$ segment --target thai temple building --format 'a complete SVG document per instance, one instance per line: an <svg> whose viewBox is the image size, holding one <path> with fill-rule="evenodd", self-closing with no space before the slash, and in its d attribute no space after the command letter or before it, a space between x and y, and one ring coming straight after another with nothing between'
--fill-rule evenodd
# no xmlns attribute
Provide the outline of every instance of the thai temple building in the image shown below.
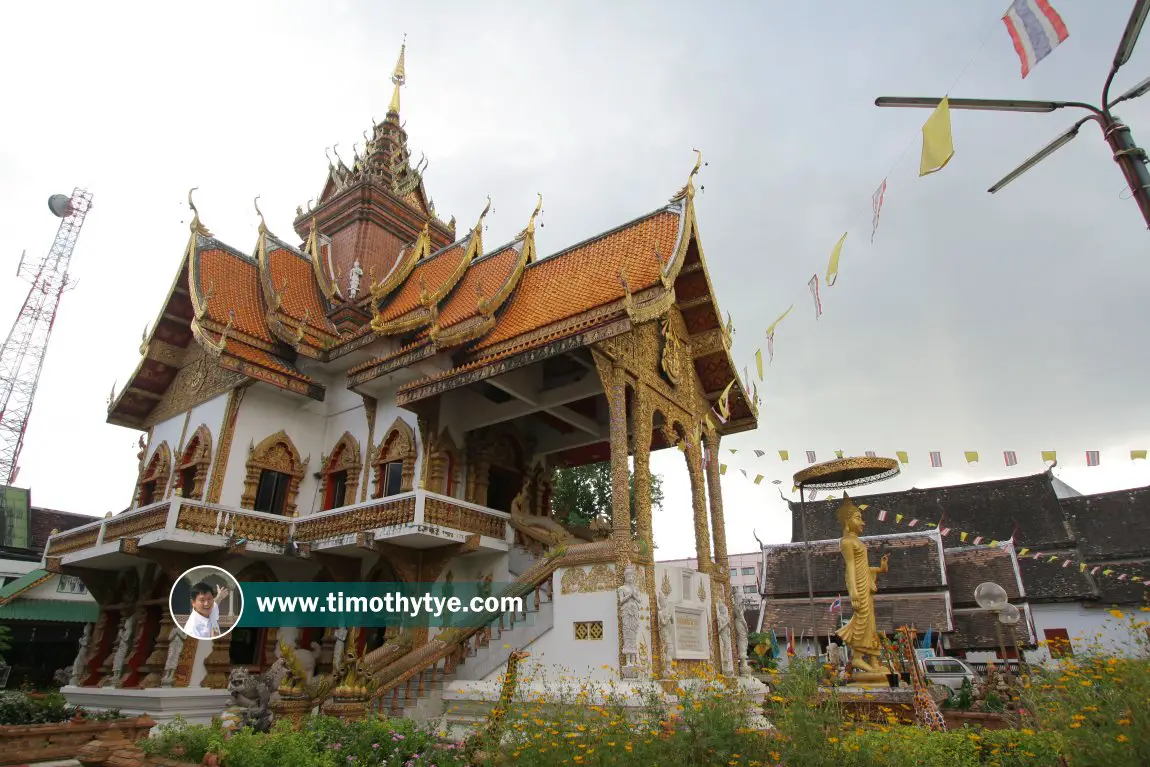
<svg viewBox="0 0 1150 767"><path fill-rule="evenodd" d="M79 577L100 607L64 693L74 703L205 721L227 705L229 677L267 672L287 644L321 691L296 707L352 716L371 710L429 719L451 703L480 705L516 650L525 649L539 665L560 664L589 678L651 680L664 676L672 661L687 675L707 664L733 677L739 674L737 603L732 598L717 454L722 436L756 428L756 400L739 379L704 256L694 202L697 164L669 202L546 256L536 248L536 210L523 210L523 230L509 243L484 242L489 201L477 200L470 223L438 218L399 116L405 61L401 48L390 106L350 165L335 157L314 207L297 209L292 232L273 233L259 214L258 238L239 249L214 238L189 192L192 231L127 384L109 402L107 421L141 432L138 476L129 510L53 536L44 555L47 571ZM387 629L236 629L219 640L183 639L166 609L174 578L198 565L220 565L242 582L509 582L531 615L491 613L463 628ZM691 481L697 567L655 566L648 487L651 450L679 448ZM551 518L552 469L610 460L614 483L612 523L595 529L567 527ZM627 470L633 461L638 535L631 534Z"/></svg>

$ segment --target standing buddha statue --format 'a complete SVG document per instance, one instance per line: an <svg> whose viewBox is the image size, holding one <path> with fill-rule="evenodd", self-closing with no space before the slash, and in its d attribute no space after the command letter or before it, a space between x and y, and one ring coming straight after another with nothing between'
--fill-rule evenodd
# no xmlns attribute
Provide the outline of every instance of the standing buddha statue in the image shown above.
<svg viewBox="0 0 1150 767"><path fill-rule="evenodd" d="M870 567L866 547L859 537L865 526L860 509L844 494L843 502L838 507L836 515L842 527L840 547L845 563L846 586L850 599L853 614L849 622L835 633L852 649L852 665L864 674L855 674L856 680L864 682L884 682L889 669L881 663L882 644L877 631L875 605L873 595L877 590L877 575L888 572L889 555L882 555L879 567Z"/></svg>

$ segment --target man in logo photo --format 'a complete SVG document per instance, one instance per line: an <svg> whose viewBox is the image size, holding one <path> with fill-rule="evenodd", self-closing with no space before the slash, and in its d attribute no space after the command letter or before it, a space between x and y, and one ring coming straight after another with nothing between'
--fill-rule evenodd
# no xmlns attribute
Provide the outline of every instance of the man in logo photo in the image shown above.
<svg viewBox="0 0 1150 767"><path fill-rule="evenodd" d="M199 639L210 639L221 636L219 622L219 609L217 601L226 598L229 593L227 586L221 586L218 593L207 582L199 582L191 588L191 604L192 610L184 627L184 631L188 636Z"/></svg>

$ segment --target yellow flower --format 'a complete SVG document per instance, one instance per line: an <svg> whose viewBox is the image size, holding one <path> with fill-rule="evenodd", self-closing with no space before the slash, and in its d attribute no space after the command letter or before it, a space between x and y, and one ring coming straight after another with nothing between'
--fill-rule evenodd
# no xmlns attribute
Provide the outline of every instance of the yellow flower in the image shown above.
<svg viewBox="0 0 1150 767"><path fill-rule="evenodd" d="M1080 682L1080 686L1088 687L1092 686L1092 682L1088 680L1084 680Z"/></svg>
<svg viewBox="0 0 1150 767"><path fill-rule="evenodd" d="M1126 742L1128 741L1128 737L1124 734L1119 734L1116 739L1119 742Z"/></svg>
<svg viewBox="0 0 1150 767"><path fill-rule="evenodd" d="M1123 611L1116 609L1112 609L1108 611L1113 617L1120 619L1124 619L1125 615Z"/></svg>
<svg viewBox="0 0 1150 767"><path fill-rule="evenodd" d="M1118 720L1117 723L1122 726L1126 726L1130 724L1132 720L1124 718Z"/></svg>
<svg viewBox="0 0 1150 767"><path fill-rule="evenodd" d="M827 739L829 743L833 744L838 742L839 739L836 737L831 737Z"/></svg>
<svg viewBox="0 0 1150 767"><path fill-rule="evenodd" d="M1031 729L1027 728L1022 728L1022 733L1026 735L1031 736L1035 735L1035 731Z"/></svg>
<svg viewBox="0 0 1150 767"><path fill-rule="evenodd" d="M1068 726L1072 729L1077 729L1081 727L1081 724L1078 722L1073 722Z"/></svg>

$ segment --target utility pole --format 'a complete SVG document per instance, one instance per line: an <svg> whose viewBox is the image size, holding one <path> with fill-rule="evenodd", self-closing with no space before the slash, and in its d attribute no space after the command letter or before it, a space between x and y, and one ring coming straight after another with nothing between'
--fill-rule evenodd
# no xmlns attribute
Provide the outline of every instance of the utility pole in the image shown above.
<svg viewBox="0 0 1150 767"><path fill-rule="evenodd" d="M993 99L949 99L949 108L984 111L1049 112L1064 108L1086 109L1088 114L988 189L991 194L996 193L1073 139L1085 123L1092 120L1097 122L1123 174L1148 228L1150 228L1150 170L1147 166L1147 153L1134 142L1129 128L1110 111L1113 106L1150 93L1150 78L1145 79L1113 100L1109 98L1110 88L1119 69L1128 62L1150 9L1150 0L1136 0L1133 9L1102 90L1100 106L1074 101L1044 101ZM936 108L942 97L881 97L875 100L876 106L902 108Z"/></svg>

